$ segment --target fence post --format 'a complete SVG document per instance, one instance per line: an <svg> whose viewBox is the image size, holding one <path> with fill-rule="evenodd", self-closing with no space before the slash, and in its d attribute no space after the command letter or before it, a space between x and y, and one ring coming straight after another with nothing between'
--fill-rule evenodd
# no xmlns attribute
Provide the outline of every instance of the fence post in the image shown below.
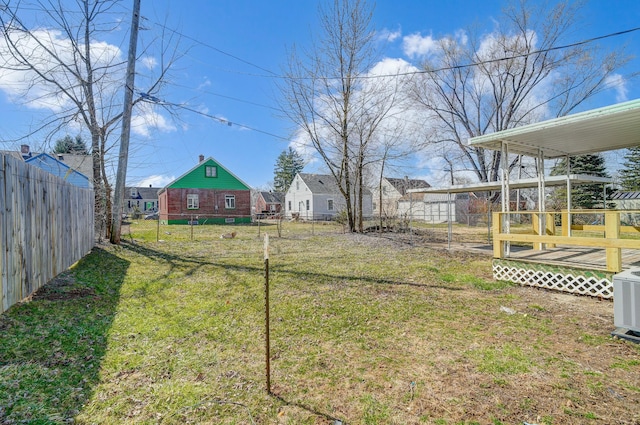
<svg viewBox="0 0 640 425"><path fill-rule="evenodd" d="M265 357L266 379L266 387L267 393L271 394L270 369L270 328L269 309L270 311L269 302L269 238L267 233L265 233L264 246L265 290Z"/></svg>

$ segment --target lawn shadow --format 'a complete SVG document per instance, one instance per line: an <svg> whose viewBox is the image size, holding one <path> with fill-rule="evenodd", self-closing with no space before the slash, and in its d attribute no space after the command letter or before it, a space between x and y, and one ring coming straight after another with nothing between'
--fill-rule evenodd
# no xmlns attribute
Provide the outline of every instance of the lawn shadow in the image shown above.
<svg viewBox="0 0 640 425"><path fill-rule="evenodd" d="M170 274L172 270L180 264L188 264L193 267L185 273L191 275L199 269L206 266L218 267L234 271L264 273L264 267L262 263L261 253L256 253L256 266L245 264L241 265L226 263L219 256L217 261L211 261L198 257L192 257L173 254L160 251L139 244L122 241L122 247L136 253L147 257L151 259L164 261L170 264L170 268L165 274ZM278 264L276 256L272 256L273 260L270 269L272 273L279 273L288 274L311 281L321 281L328 280L342 282L362 282L370 284L393 286L408 286L422 288L442 289L454 291L460 291L464 288L443 284L435 284L398 280L379 277L357 275L335 274L315 271L311 272L296 270L285 264Z"/></svg>
<svg viewBox="0 0 640 425"><path fill-rule="evenodd" d="M91 397L100 380L99 372L101 363L107 351L108 333L113 321L120 297L120 289L129 266L129 262L101 248L95 248L73 268L64 272L41 288L27 301L15 305L0 317L0 423L61 423L73 421L85 402Z"/></svg>
<svg viewBox="0 0 640 425"><path fill-rule="evenodd" d="M308 412L318 417L324 418L329 421L334 421L331 423L338 423L343 425L347 425L347 423L340 419L323 412L321 412L311 407L301 403L297 402L292 402L287 400L274 392L269 393L275 398L284 404L289 406L293 406L299 408Z"/></svg>

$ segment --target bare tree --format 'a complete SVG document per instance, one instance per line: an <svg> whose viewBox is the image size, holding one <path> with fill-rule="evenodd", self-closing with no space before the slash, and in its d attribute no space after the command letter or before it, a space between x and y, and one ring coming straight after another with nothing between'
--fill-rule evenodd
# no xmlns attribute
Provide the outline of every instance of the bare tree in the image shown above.
<svg viewBox="0 0 640 425"><path fill-rule="evenodd" d="M515 127L537 121L548 116L560 116L570 113L589 98L607 88L607 80L628 60L620 51L603 55L592 44L578 44L568 48L556 49L562 45L568 45L579 18L582 2L567 0L558 3L550 9L545 9L542 3L529 4L528 0L514 0L490 34L479 35L472 31L438 39L436 51L422 65L422 72L416 76L410 93L419 108L427 113L438 137L429 139L429 145L444 144L444 149L435 149L434 153L447 152L443 156L453 167L451 152L456 150L462 155L462 161L454 161L459 169L472 170L479 182L496 181L499 176L501 153L467 145L468 138ZM510 164L511 169L518 163L516 158Z"/></svg>
<svg viewBox="0 0 640 425"><path fill-rule="evenodd" d="M29 81L22 92L26 102L46 101L59 106L52 108L54 112L36 131L49 127L50 135L79 125L90 133L93 170L92 177L95 193L96 234L109 236L111 209L111 186L106 165L109 153L115 150L114 130L121 124L122 112L121 104L125 66L118 47L101 41L102 37L114 32L120 23L112 15L120 3L116 0L79 0L69 4L51 0L43 0L31 3L0 0L0 23L2 27L0 72L20 73ZM168 49L162 49L163 57L161 70L144 91L147 97L159 89L168 70L177 58L174 54L168 61L164 56ZM23 13L31 14L36 7L39 25L29 25L22 19ZM137 98L133 104L145 99Z"/></svg>
<svg viewBox="0 0 640 425"><path fill-rule="evenodd" d="M298 129L300 138L311 144L337 182L340 192L344 198L349 231L362 231L363 172L367 164L372 144L382 123L391 110L396 92L381 92L379 82L366 77L376 60L371 24L372 10L365 0L334 0L329 9L320 9L320 18L323 34L319 42L302 57L294 49L289 62L285 81L280 88L283 94L283 110Z"/></svg>

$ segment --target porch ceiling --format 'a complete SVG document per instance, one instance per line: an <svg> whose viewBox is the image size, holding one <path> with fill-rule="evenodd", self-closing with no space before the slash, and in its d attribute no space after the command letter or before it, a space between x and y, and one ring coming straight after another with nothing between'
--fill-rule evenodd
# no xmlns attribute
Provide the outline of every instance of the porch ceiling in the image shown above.
<svg viewBox="0 0 640 425"><path fill-rule="evenodd" d="M572 156L626 148L640 145L640 98L632 101L626 102L516 128L476 137L468 139L471 146L495 150L501 150L501 143L506 143L510 154L519 154L536 157L541 153L544 158L556 158L568 155Z"/></svg>

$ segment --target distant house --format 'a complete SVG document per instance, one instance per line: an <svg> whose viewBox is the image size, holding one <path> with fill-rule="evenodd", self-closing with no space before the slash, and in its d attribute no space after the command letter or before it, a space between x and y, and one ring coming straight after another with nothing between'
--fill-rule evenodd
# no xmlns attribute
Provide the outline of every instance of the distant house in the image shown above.
<svg viewBox="0 0 640 425"><path fill-rule="evenodd" d="M258 193L254 207L254 209L256 216L269 216L276 215L281 213L285 197L285 194L280 192L272 192L262 191Z"/></svg>
<svg viewBox="0 0 640 425"><path fill-rule="evenodd" d="M158 211L158 194L159 188L154 188L150 186L148 187L125 187L123 211L126 215L146 214Z"/></svg>
<svg viewBox="0 0 640 425"><path fill-rule="evenodd" d="M296 217L306 220L328 220L332 219L345 208L346 204L345 198L341 193L334 178L331 175L299 173L294 179L285 196L285 216L288 218ZM364 217L372 217L372 195L370 190L364 189L362 210Z"/></svg>
<svg viewBox="0 0 640 425"><path fill-rule="evenodd" d="M83 174L88 177L90 182L93 183L93 160L91 155L87 155L73 154L63 153L65 154L51 154L57 159L67 165L71 168Z"/></svg>
<svg viewBox="0 0 640 425"><path fill-rule="evenodd" d="M612 200L615 204L615 208L619 210L633 210L637 211L640 210L640 191L616 191L612 196ZM622 213L620 218L624 224L637 226L640 222L640 214L636 212L631 212L627 213Z"/></svg>
<svg viewBox="0 0 640 425"><path fill-rule="evenodd" d="M60 154L53 153L48 155L67 166L71 169L82 174L88 178L90 187L93 187L93 164L91 155L69 154L66 153ZM6 155L10 155L16 158L21 159L26 162L33 158L43 154L41 153L32 152L29 145L25 144L20 146L20 151L1 150L0 152Z"/></svg>
<svg viewBox="0 0 640 425"><path fill-rule="evenodd" d="M441 223L451 221L456 222L456 196L452 194L451 201L448 194L423 194L417 193L403 196L398 202L398 217L405 219L411 219L424 221L434 223Z"/></svg>
<svg viewBox="0 0 640 425"><path fill-rule="evenodd" d="M371 190L373 194L373 212L376 216L391 217L396 217L398 214L398 202L406 196L409 189L418 189L431 187L426 181L418 179L409 179L408 177L398 178L383 177L382 181L372 187Z"/></svg>
<svg viewBox="0 0 640 425"><path fill-rule="evenodd" d="M39 153L41 154L31 155L24 162L28 164L44 170L59 177L78 187L87 188L91 188L92 186L91 181L89 177L77 171L50 155L45 153Z"/></svg>
<svg viewBox="0 0 640 425"><path fill-rule="evenodd" d="M187 224L191 223L204 224L245 223L251 222L251 191L249 186L218 162L210 157L206 159L201 154L198 164L158 192L159 212L159 219L166 224Z"/></svg>

